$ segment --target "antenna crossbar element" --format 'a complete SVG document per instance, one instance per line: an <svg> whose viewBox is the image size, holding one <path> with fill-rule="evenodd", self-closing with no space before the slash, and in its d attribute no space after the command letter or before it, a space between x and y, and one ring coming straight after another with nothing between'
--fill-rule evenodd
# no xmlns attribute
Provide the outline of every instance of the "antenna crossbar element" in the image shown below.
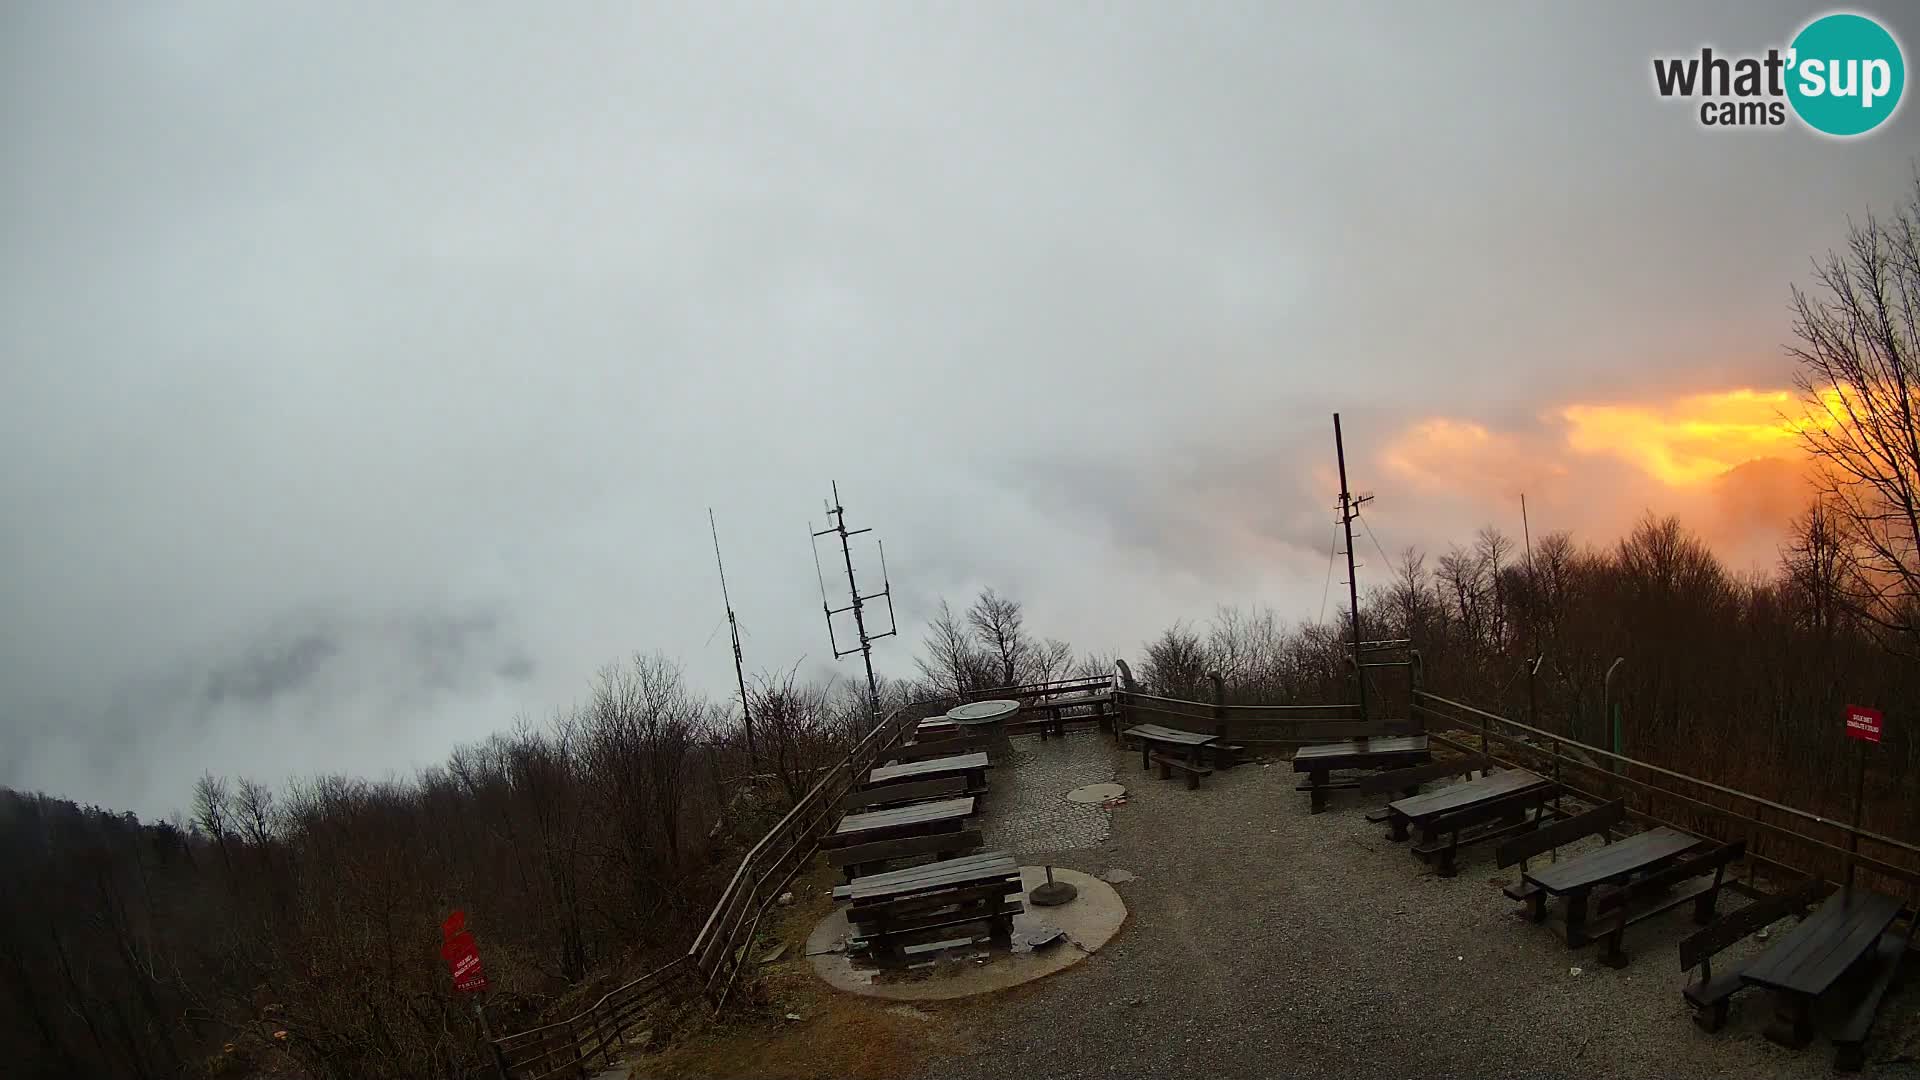
<svg viewBox="0 0 1920 1080"><path fill-rule="evenodd" d="M863 657L868 687L868 708L872 721L878 723L878 688L872 662L872 642L898 634L885 560L884 543L879 546L884 585L879 592L863 593L859 589L851 553L850 538L874 531L869 527L851 530L846 527L844 508L841 504L836 482L833 486L833 500L825 509L831 525L819 531L811 531L817 575L820 586L823 612L827 621L831 647L836 660L859 653ZM823 574L820 567L817 538L829 535L839 536L848 584L849 604L836 608L826 598ZM834 616L852 612L858 645L845 649L839 647L834 624ZM887 607L888 629L876 632L868 629L866 605L884 599Z"/></svg>

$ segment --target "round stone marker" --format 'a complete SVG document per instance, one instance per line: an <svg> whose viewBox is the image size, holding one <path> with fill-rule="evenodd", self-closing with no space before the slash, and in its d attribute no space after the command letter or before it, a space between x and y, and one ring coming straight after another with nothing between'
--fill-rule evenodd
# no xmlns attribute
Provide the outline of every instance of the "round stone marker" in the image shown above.
<svg viewBox="0 0 1920 1080"><path fill-rule="evenodd" d="M1065 798L1070 802L1086 804L1098 804L1125 794L1126 790L1124 786L1117 783L1097 783L1078 787L1066 793Z"/></svg>
<svg viewBox="0 0 1920 1080"><path fill-rule="evenodd" d="M1011 700L989 700L959 705L949 710L945 715L957 725L966 726L985 725L1003 722L1018 712L1019 702Z"/></svg>

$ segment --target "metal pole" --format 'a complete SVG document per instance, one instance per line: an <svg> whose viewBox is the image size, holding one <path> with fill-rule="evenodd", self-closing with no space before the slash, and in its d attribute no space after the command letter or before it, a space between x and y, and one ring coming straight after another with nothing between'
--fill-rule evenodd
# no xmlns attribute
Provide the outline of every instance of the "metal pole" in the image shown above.
<svg viewBox="0 0 1920 1080"><path fill-rule="evenodd" d="M748 694L744 679L743 653L737 621L730 602L717 537L717 530L712 509L709 508L710 528L713 538L719 575L730 628L745 736L749 758L750 771L757 769L757 751Z"/></svg>
<svg viewBox="0 0 1920 1080"><path fill-rule="evenodd" d="M1340 487L1340 511L1344 532L1349 576L1350 610L1359 712L1362 721L1367 720L1366 683L1364 670L1361 666L1361 634L1358 607L1356 566L1351 525L1354 512L1346 471L1340 414L1336 412L1333 416Z"/></svg>
<svg viewBox="0 0 1920 1080"><path fill-rule="evenodd" d="M1622 754L1619 721L1614 715L1610 691L1612 679L1619 666L1625 662L1625 657L1617 657L1607 670L1603 679L1603 725L1610 725L1612 729L1613 753ZM1609 763L1614 765L1614 771L1618 772L1617 763Z"/></svg>
<svg viewBox="0 0 1920 1080"><path fill-rule="evenodd" d="M1854 882L1859 833L1863 818L1865 776L1867 765L1867 745L1865 741L1860 741L1859 746L1857 776L1852 823L1848 836L1848 851L1845 876L1845 886L1850 890Z"/></svg>

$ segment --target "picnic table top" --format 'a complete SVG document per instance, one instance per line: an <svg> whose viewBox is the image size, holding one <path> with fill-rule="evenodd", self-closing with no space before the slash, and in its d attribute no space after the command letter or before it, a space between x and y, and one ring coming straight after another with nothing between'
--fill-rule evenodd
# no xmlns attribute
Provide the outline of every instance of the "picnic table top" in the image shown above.
<svg viewBox="0 0 1920 1080"><path fill-rule="evenodd" d="M973 812L975 799L969 796L959 798L901 806L863 813L846 815L835 830L836 836L926 823L933 823L964 818Z"/></svg>
<svg viewBox="0 0 1920 1080"><path fill-rule="evenodd" d="M1461 809L1492 799L1525 791L1549 783L1543 778L1526 770L1508 769L1467 782L1450 785L1431 792L1405 798L1389 804L1389 811L1411 820L1418 820Z"/></svg>
<svg viewBox="0 0 1920 1080"><path fill-rule="evenodd" d="M1161 742L1192 746L1206 745L1217 740L1215 735L1170 728L1155 724L1135 725L1125 730L1124 734L1156 742Z"/></svg>
<svg viewBox="0 0 1920 1080"><path fill-rule="evenodd" d="M835 898L851 899L856 902L880 900L903 894L1018 876L1019 864L1012 855L1002 851L992 851L859 878L834 890Z"/></svg>
<svg viewBox="0 0 1920 1080"><path fill-rule="evenodd" d="M1744 981L1772 989L1811 996L1823 994L1863 953L1872 948L1900 911L1901 901L1889 896L1855 887L1840 890L1794 928L1783 934L1742 972Z"/></svg>
<svg viewBox="0 0 1920 1080"><path fill-rule="evenodd" d="M901 764L876 767L869 773L869 782L875 784L917 777L929 777L984 769L990 766L989 757L983 750Z"/></svg>
<svg viewBox="0 0 1920 1080"><path fill-rule="evenodd" d="M1625 877L1634 873L1656 869L1662 864L1706 843L1700 838L1665 827L1658 827L1620 840L1597 849L1523 874L1523 878L1551 894L1578 892L1608 881Z"/></svg>
<svg viewBox="0 0 1920 1080"><path fill-rule="evenodd" d="M1400 755L1430 751L1429 736L1423 735L1371 737L1363 742L1357 739L1302 747L1295 753L1294 762L1313 761L1317 759L1380 755Z"/></svg>
<svg viewBox="0 0 1920 1080"><path fill-rule="evenodd" d="M985 724L1004 719L1017 713L1020 707L1019 702L1014 700L996 699L958 705L948 710L945 717L959 725Z"/></svg>

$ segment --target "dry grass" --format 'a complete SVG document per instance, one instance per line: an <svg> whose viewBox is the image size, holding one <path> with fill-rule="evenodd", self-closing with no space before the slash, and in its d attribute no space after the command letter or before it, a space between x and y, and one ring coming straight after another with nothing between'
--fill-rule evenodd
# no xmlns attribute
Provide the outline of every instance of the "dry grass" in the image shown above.
<svg viewBox="0 0 1920 1080"><path fill-rule="evenodd" d="M765 1077L786 1080L845 1078L849 1080L890 1080L911 1074L929 1054L964 1051L969 1004L965 1002L935 1002L910 1005L836 991L815 975L803 952L807 936L834 905L827 892L835 880L831 871L818 864L791 886L797 899L792 907L771 909L751 950L757 957L784 942L788 951L778 962L759 968L751 985L746 974L733 991L739 1002L724 1022L709 1022L688 1031L672 1046L635 1064L632 1075L637 1080L672 1077L705 1078Z"/></svg>

